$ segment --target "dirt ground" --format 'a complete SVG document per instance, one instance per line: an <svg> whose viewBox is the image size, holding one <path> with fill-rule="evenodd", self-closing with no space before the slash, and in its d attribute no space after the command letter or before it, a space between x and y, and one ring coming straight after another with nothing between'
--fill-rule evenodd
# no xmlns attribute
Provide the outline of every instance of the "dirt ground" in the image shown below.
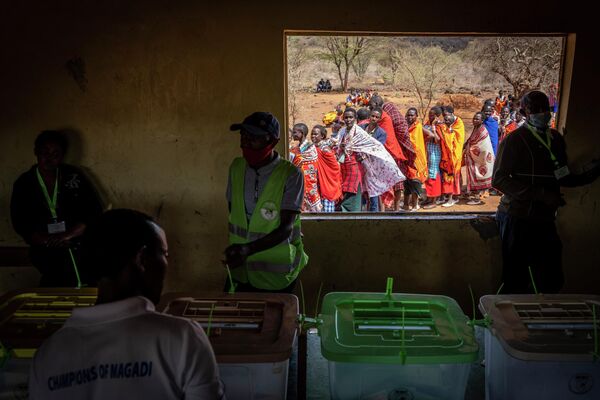
<svg viewBox="0 0 600 400"><path fill-rule="evenodd" d="M347 93L333 92L325 93L301 92L297 94L296 100L298 109L295 123L304 122L310 129L317 124L322 124L322 119L325 114L333 110L338 103L345 101ZM451 207L447 208L439 206L435 208L427 210L418 210L419 213L462 212L495 212L500 198L499 196L490 196L484 199L484 204L475 206L465 204L467 199L461 199L460 202ZM395 92L381 90L377 92L387 101L390 101L397 105L402 113L406 112L407 108L416 106L417 104L414 97L408 94L404 94ZM468 137L472 130L472 118L475 112L480 111L480 106L475 107L463 108L455 108L455 114L464 120L466 136ZM490 93L488 96L480 99L482 104L484 99L494 96ZM289 120L291 125L291 117Z"/></svg>

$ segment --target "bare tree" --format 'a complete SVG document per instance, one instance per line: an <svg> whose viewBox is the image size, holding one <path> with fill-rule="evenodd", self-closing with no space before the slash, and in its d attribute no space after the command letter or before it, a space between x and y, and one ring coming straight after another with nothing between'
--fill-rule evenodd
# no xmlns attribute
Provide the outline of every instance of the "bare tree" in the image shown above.
<svg viewBox="0 0 600 400"><path fill-rule="evenodd" d="M363 51L356 56L351 66L353 71L358 79L358 80L362 81L364 78L369 66L371 61L372 55L370 51Z"/></svg>
<svg viewBox="0 0 600 400"><path fill-rule="evenodd" d="M438 46L429 46L423 47L413 43L401 46L397 45L391 48L388 53L389 57L390 68L397 71L398 81L407 87L417 97L419 114L424 117L437 94L452 78L454 67L459 64L456 55L446 52Z"/></svg>
<svg viewBox="0 0 600 400"><path fill-rule="evenodd" d="M399 64L399 60L395 55L396 53L394 48L390 47L387 52L387 56L385 60L388 61L387 64L389 67L391 71L391 81L392 85L396 85L396 80L400 66Z"/></svg>
<svg viewBox="0 0 600 400"><path fill-rule="evenodd" d="M348 84L349 69L356 59L364 50L368 42L368 39L364 37L352 36L329 36L324 39L327 51L323 52L322 55L324 58L333 62L337 69L341 84L341 89L346 92Z"/></svg>
<svg viewBox="0 0 600 400"><path fill-rule="evenodd" d="M288 118L292 125L295 125L299 112L299 107L297 99L299 91L302 89L302 76L304 73L304 66L308 56L305 50L305 47L297 43L298 38L289 37L287 59L288 85Z"/></svg>
<svg viewBox="0 0 600 400"><path fill-rule="evenodd" d="M554 37L499 37L485 40L476 53L477 61L486 66L493 72L504 78L513 88L515 96L519 99L527 90L545 88L558 81L561 60L562 44L562 39Z"/></svg>

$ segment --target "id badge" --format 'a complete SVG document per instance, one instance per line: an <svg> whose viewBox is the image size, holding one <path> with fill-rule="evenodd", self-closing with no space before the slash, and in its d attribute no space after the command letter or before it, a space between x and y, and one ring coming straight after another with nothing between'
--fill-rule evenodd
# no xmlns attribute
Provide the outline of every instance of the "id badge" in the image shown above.
<svg viewBox="0 0 600 400"><path fill-rule="evenodd" d="M559 180L569 175L570 174L568 166L564 166L555 170L554 173L555 176L557 180Z"/></svg>
<svg viewBox="0 0 600 400"><path fill-rule="evenodd" d="M53 234L62 233L66 232L66 226L65 221L60 221L62 222L59 222L47 224L49 234Z"/></svg>

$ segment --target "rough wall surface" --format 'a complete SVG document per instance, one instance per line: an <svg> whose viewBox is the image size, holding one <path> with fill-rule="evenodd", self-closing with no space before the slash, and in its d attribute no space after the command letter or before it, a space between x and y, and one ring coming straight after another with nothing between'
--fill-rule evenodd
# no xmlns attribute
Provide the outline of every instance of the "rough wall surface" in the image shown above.
<svg viewBox="0 0 600 400"><path fill-rule="evenodd" d="M172 254L166 290L220 290L225 276L220 261L226 242L227 208L224 197L228 164L239 152L237 136L228 131L228 126L254 110L271 110L284 121L284 29L357 30L388 32L577 32L577 42L568 118L568 143L572 160L577 164L600 155L592 108L598 91L598 57L587 56L596 52L595 35L579 29L584 25L568 12L559 20L556 15L560 2L551 0L542 11L525 2L521 11L509 25L502 17L492 21L481 19L478 2L452 4L453 18L440 12L440 18L425 19L425 10L404 7L402 1L387 5L375 19L360 11L361 2L345 2L333 16L322 13L323 3L244 2L74 1L59 2L28 1L6 5L0 19L0 88L0 246L22 244L10 225L8 212L12 181L33 163L32 142L40 129L69 128L72 145L67 161L84 167L95 180L107 206L137 208L157 217L167 232ZM467 220L431 221L387 220L315 221L304 221L304 234L311 261L302 279L309 299L322 281L326 290L383 290L386 275L397 277L397 290L442 293L467 300L467 283L472 283L477 295L495 290L499 281L500 259L498 237L484 240ZM585 188L565 191L568 205L559 215L559 226L565 246L566 291L597 291L600 228L598 204L600 182ZM538 16L533 23L527 16L534 13Z"/></svg>

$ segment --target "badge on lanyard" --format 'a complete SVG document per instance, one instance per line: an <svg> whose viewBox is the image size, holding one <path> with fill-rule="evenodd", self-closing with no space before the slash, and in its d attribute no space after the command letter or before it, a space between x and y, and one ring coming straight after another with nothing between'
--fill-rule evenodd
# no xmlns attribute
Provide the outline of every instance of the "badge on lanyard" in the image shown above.
<svg viewBox="0 0 600 400"><path fill-rule="evenodd" d="M561 167L556 157L552 151L551 146L551 135L546 131L544 136L548 141L544 141L536 131L536 128L531 126L528 123L526 126L532 134L548 151L551 159L555 166L554 175L557 180L559 180L571 174L567 165Z"/></svg>
<svg viewBox="0 0 600 400"><path fill-rule="evenodd" d="M57 214L56 210L57 206L58 180L58 171L57 171L53 194L52 198L50 198L48 191L44 182L38 170L36 170L38 181L48 205L48 207L52 217L52 223L47 224L48 233L51 234L63 233L66 232L66 225L65 221L57 221Z"/></svg>
<svg viewBox="0 0 600 400"><path fill-rule="evenodd" d="M555 170L554 171L554 176L555 176L557 180L559 180L569 175L570 173L568 166L565 165L565 166L559 168Z"/></svg>
<svg viewBox="0 0 600 400"><path fill-rule="evenodd" d="M48 232L49 234L53 234L62 233L66 232L66 226L65 221L61 221L59 222L51 223L47 224Z"/></svg>

